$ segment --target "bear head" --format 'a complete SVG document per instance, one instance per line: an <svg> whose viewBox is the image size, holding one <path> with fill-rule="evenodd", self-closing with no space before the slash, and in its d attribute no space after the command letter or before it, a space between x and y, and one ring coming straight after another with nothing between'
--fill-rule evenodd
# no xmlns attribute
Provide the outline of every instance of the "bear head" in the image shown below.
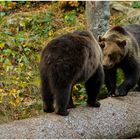
<svg viewBox="0 0 140 140"><path fill-rule="evenodd" d="M102 63L104 67L104 68L108 69L112 68L117 64L119 64L124 57L125 53L126 40L122 40L116 36L114 35L110 35L112 36L103 37L99 36L98 41L99 39L99 45L101 46L103 53L103 59Z"/></svg>

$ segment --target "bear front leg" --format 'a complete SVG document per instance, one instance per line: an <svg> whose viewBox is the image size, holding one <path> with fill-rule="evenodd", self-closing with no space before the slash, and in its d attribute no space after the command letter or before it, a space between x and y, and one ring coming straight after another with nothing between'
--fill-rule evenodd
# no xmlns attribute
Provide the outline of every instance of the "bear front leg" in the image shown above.
<svg viewBox="0 0 140 140"><path fill-rule="evenodd" d="M48 112L49 113L54 112L53 101L53 96L50 90L50 88L47 80L43 77L42 80L41 86L42 94L43 104L43 108L44 112Z"/></svg>
<svg viewBox="0 0 140 140"><path fill-rule="evenodd" d="M105 75L105 84L107 88L108 92L108 96L110 96L115 95L116 85L116 69L117 71L116 67L114 68L108 69L104 69Z"/></svg>
<svg viewBox="0 0 140 140"><path fill-rule="evenodd" d="M117 88L115 92L115 95L118 96L126 96L127 94L130 90L131 89L135 86L138 81L138 77L139 77L135 71L130 71L132 72L125 73L125 79L123 83L119 86Z"/></svg>
<svg viewBox="0 0 140 140"><path fill-rule="evenodd" d="M140 91L140 78L139 80L136 87L135 87L134 91Z"/></svg>
<svg viewBox="0 0 140 140"><path fill-rule="evenodd" d="M104 73L102 65L100 65L97 69L95 75L94 73L92 77L90 77L90 78L85 84L85 86L87 91L88 97L87 101L87 105L95 107L100 107L100 104L97 100L98 95L100 91L102 85L104 81Z"/></svg>

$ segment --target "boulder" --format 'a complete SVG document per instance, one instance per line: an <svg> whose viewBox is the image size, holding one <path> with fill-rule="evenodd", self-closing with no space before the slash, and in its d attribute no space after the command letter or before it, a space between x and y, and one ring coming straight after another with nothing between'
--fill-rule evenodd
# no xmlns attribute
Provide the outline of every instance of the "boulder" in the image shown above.
<svg viewBox="0 0 140 140"><path fill-rule="evenodd" d="M133 2L125 2L115 1L117 2L111 1L110 4L110 10L112 15L124 14L123 15L125 14L126 15L130 12L131 12L135 10L131 7L130 7L132 3Z"/></svg>
<svg viewBox="0 0 140 140"><path fill-rule="evenodd" d="M12 122L5 124L0 124L0 138L3 139L35 139L33 138L40 139L68 139L66 138L73 139L100 139L105 138L103 139L134 138L140 135L140 92L133 92L124 97L111 97L101 100L101 108L96 108L88 107L83 105L73 109L70 109L70 113L69 116L64 117L57 115L54 113L48 113L35 118L33 118L17 121Z"/></svg>
<svg viewBox="0 0 140 140"><path fill-rule="evenodd" d="M127 24L125 23L130 24L140 24L140 10L134 10L128 13L126 18L121 21L121 23L123 23Z"/></svg>
<svg viewBox="0 0 140 140"><path fill-rule="evenodd" d="M124 19L122 19L120 23L121 25L128 24L140 24L140 10L138 9L132 8L132 1L127 2L123 1L121 2L115 1L117 2L111 1L110 3L110 7L111 15L115 16L122 15Z"/></svg>

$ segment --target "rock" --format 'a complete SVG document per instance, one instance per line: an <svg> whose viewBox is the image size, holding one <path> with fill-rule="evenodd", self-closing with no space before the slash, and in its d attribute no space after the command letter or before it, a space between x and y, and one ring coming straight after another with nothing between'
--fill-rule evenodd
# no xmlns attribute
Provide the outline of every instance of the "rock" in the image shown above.
<svg viewBox="0 0 140 140"><path fill-rule="evenodd" d="M111 3L110 1L110 10L112 15L125 14L126 15L130 12L134 11L134 9L130 7L132 3L133 2L122 2L118 1L120 2L115 1L117 2L112 1Z"/></svg>
<svg viewBox="0 0 140 140"><path fill-rule="evenodd" d="M11 27L18 28L22 29L23 28L27 28L31 26L32 18L33 20L33 14L32 13L28 13L24 12L25 13L20 13L12 14L7 17L4 18L6 19L4 19L2 24L0 25L3 27L7 26L5 27L9 28Z"/></svg>
<svg viewBox="0 0 140 140"><path fill-rule="evenodd" d="M120 22L122 23L133 24L140 24L140 10L134 10L132 11L127 14L128 16Z"/></svg>
<svg viewBox="0 0 140 140"><path fill-rule="evenodd" d="M129 24L140 24L140 10L138 9L136 9L132 8L132 2L127 2L129 1L125 2L126 1L121 2L117 2L111 1L110 3L110 7L111 15L115 16L115 15L119 16L117 15L123 15L124 20L123 18L120 23L122 25L126 24L124 25Z"/></svg>
<svg viewBox="0 0 140 140"><path fill-rule="evenodd" d="M67 139L67 138L72 139L95 139L102 138L106 139L131 138L135 137L140 136L140 94L139 92L134 92L124 97L110 97L101 101L101 108L93 108L85 106L81 106L70 110L69 116L65 117L59 116L53 113L49 114L45 114L37 118L33 118L22 120L0 125L0 138L3 139L35 139L33 138L40 139Z"/></svg>

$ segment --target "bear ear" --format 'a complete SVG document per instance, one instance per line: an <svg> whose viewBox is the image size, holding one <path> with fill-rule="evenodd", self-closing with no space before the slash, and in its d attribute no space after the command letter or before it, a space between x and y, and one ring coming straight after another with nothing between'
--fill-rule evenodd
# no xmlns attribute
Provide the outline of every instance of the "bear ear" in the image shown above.
<svg viewBox="0 0 140 140"><path fill-rule="evenodd" d="M99 35L98 38L98 42L101 42L106 40L107 39Z"/></svg>
<svg viewBox="0 0 140 140"><path fill-rule="evenodd" d="M98 37L98 41L101 48L103 49L105 46L105 44L106 38L103 37L99 35Z"/></svg>
<svg viewBox="0 0 140 140"><path fill-rule="evenodd" d="M126 40L121 41L123 40L118 40L117 43L118 46L122 48L124 48L126 44Z"/></svg>

